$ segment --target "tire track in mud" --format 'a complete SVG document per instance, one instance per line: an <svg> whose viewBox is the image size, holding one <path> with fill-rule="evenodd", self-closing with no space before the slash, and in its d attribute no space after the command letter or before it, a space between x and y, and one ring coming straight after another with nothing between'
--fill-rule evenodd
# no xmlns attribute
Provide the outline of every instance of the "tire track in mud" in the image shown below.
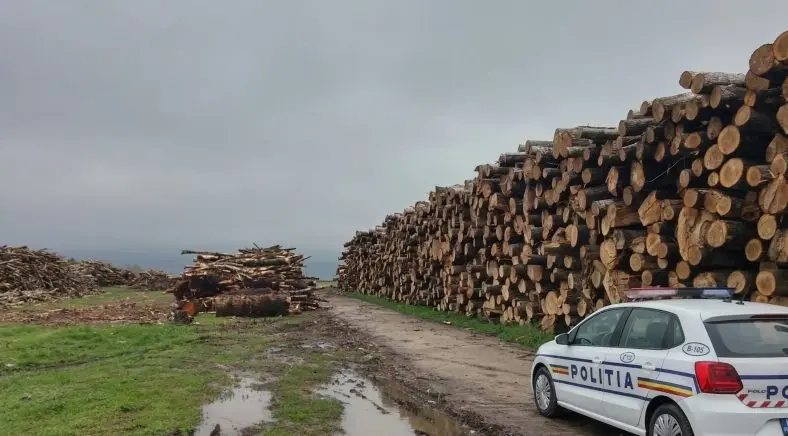
<svg viewBox="0 0 788 436"><path fill-rule="evenodd" d="M539 415L533 404L530 383L530 369L533 353L522 348L501 342L496 338L474 333L448 325L438 324L397 313L388 309L347 297L329 295L331 314L400 356L409 364L407 370L423 390L432 393L439 392L443 401L456 414L462 415L464 410L481 416L486 424L499 429L495 433L527 436L548 434L555 436L614 436L627 434L616 429L575 414L556 420L550 420Z"/></svg>

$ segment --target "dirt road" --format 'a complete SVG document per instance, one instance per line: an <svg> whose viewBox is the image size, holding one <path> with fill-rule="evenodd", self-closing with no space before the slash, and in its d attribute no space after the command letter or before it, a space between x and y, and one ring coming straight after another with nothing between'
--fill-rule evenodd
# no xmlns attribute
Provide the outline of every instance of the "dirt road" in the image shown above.
<svg viewBox="0 0 788 436"><path fill-rule="evenodd" d="M454 327L421 320L351 298L331 296L332 313L355 328L370 335L381 345L389 348L407 361L416 378L428 389L439 392L455 411L471 410L482 416L486 423L503 428L506 433L517 435L590 436L614 436L622 434L620 431L574 414L559 421L546 420L537 413L533 404L529 380L532 353L524 349L502 343L496 339Z"/></svg>

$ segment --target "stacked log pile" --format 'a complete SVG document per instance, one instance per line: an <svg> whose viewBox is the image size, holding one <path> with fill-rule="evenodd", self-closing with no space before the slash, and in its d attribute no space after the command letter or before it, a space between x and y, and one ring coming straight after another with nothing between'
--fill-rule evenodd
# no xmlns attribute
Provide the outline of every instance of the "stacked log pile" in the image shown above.
<svg viewBox="0 0 788 436"><path fill-rule="evenodd" d="M528 140L515 152L502 154L495 163L477 166L475 178L461 185L438 187L424 200L398 214L389 215L374 231L358 232L346 245L338 271L339 287L389 297L394 300L510 322L538 321L544 330L570 326L597 308L622 300L622 291L641 286L702 287L733 287L739 298L785 305L788 300L788 227L783 220L788 200L788 40L787 32L752 52L748 73L682 72L678 82L685 92L644 102L638 110L632 110L615 127L585 126L556 129L552 140Z"/></svg>
<svg viewBox="0 0 788 436"><path fill-rule="evenodd" d="M93 278L85 274L65 258L47 250L32 250L25 246L12 247L8 246L0 246L0 307L9 306L30 302L46 301L63 298L78 297L98 292L98 288Z"/></svg>
<svg viewBox="0 0 788 436"><path fill-rule="evenodd" d="M297 313L301 311L318 309L320 300L313 292L316 286L315 280L303 275L304 256L296 253L294 248L285 248L277 245L263 248L257 247L241 249L236 253L223 253L185 250L181 253L195 255L194 263L186 267L179 282L173 292L179 302L200 302L197 306L207 310L215 310L217 315L254 316L266 316Z"/></svg>

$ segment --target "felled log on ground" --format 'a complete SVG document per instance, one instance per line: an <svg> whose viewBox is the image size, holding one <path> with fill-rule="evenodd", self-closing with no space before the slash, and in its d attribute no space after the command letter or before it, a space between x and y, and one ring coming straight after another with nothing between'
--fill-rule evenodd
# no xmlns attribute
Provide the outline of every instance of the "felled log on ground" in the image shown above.
<svg viewBox="0 0 788 436"><path fill-rule="evenodd" d="M290 303L282 296L278 296L270 294L264 295L221 295L213 298L213 306L217 316L261 317L279 316L288 315L290 308Z"/></svg>

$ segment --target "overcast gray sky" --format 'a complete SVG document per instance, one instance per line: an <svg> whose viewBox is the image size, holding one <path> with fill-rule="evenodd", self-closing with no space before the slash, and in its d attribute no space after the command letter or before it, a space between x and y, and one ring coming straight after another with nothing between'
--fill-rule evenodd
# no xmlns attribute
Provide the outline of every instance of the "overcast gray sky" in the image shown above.
<svg viewBox="0 0 788 436"><path fill-rule="evenodd" d="M474 166L513 149L526 138L551 139L554 128L586 124L614 125L644 99L680 92L676 80L683 69L746 72L750 52L788 28L788 0L640 2L608 1L324 1L0 0L0 242L63 249L105 249L171 250L183 247L246 246L250 241L286 243L314 253L337 251L356 229L371 228L388 214L424 198L432 187L472 178Z"/></svg>

